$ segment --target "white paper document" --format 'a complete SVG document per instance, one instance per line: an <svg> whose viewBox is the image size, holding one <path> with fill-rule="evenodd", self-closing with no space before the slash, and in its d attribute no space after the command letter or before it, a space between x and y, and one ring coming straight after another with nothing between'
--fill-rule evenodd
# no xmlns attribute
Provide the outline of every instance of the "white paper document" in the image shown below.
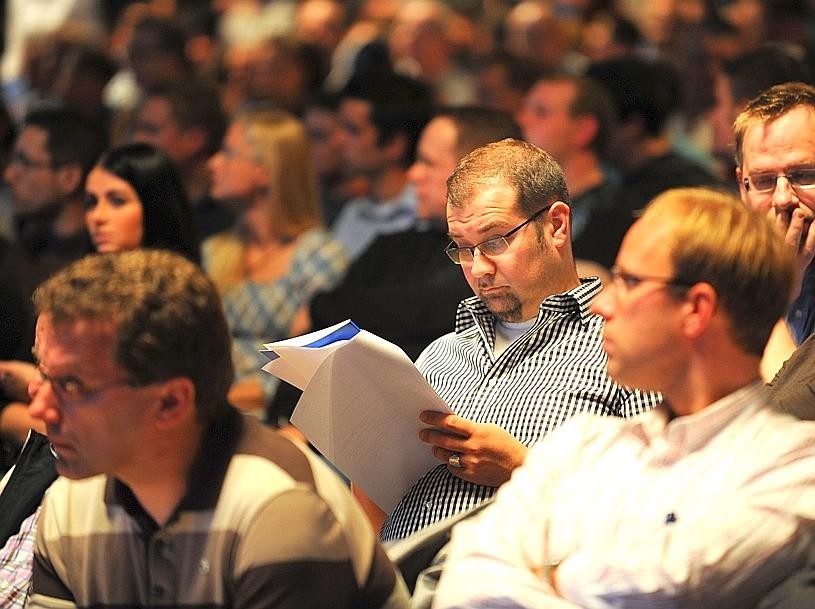
<svg viewBox="0 0 815 609"><path fill-rule="evenodd" d="M262 369L304 390L290 420L312 444L386 512L390 512L419 477L440 463L432 455L430 446L419 440L418 433L425 426L419 420L419 413L424 410L452 412L430 386L406 354L397 346L346 321L331 327L299 337L264 345L264 354L271 359Z"/></svg>

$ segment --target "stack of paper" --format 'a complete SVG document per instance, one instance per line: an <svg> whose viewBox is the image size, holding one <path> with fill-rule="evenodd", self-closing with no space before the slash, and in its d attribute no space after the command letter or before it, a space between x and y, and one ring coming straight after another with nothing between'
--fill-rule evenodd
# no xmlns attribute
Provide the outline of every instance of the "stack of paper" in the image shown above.
<svg viewBox="0 0 815 609"><path fill-rule="evenodd" d="M307 437L312 444L385 511L389 512L420 476L439 464L432 454L430 446L421 442L417 436L424 426L418 418L422 410L452 412L429 385L408 357L399 347L358 327L348 320L334 326L302 336L264 345L264 353L271 361L262 369L304 390L291 419L292 423Z"/></svg>

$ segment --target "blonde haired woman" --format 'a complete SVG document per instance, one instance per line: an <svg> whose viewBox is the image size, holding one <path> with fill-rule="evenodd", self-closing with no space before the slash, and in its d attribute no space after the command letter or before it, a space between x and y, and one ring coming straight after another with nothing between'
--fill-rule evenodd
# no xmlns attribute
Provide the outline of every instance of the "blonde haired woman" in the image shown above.
<svg viewBox="0 0 815 609"><path fill-rule="evenodd" d="M234 339L233 354L237 378L229 398L235 405L246 410L262 412L277 387L276 379L260 370L266 360L258 352L263 343L289 337L297 314L316 292L333 288L342 277L349 263L343 248L324 227L320 216L316 178L306 132L301 122L287 113L277 110L252 110L239 113L230 124L222 148L210 161L212 176L211 194L234 209L238 217L234 228L211 237L203 243L203 264L221 292Z"/></svg>

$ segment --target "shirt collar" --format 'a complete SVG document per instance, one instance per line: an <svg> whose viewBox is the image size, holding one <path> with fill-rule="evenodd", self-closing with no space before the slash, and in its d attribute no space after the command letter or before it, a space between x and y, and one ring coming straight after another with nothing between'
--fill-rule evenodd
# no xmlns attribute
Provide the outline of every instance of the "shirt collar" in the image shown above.
<svg viewBox="0 0 815 609"><path fill-rule="evenodd" d="M672 445L682 445L689 451L706 444L740 416L751 416L754 410L765 407L766 403L765 394L766 388L760 380L756 380L731 393L694 414L671 418L669 405L666 401L649 413L635 419L636 423L647 437L654 438L661 436Z"/></svg>
<svg viewBox="0 0 815 609"><path fill-rule="evenodd" d="M183 511L212 509L217 502L228 465L243 435L245 425L242 415L230 405L227 411L211 423L204 434L199 452L192 464L188 477L188 489L170 520L174 520L177 514ZM143 509L129 487L114 477L109 477L106 484L104 502L108 505L119 505L135 519L145 530L156 529L156 524Z"/></svg>

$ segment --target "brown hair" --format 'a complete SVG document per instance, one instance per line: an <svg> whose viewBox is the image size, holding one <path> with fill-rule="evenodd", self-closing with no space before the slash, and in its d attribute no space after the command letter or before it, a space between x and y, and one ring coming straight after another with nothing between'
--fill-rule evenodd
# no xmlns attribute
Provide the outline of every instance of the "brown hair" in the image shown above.
<svg viewBox="0 0 815 609"><path fill-rule="evenodd" d="M735 141L735 158L737 166L741 167L743 160L743 143L746 131L752 125L772 122L799 106L808 107L815 111L815 87L801 82L792 82L773 86L761 93L748 103L744 110L738 115L734 123Z"/></svg>
<svg viewBox="0 0 815 609"><path fill-rule="evenodd" d="M117 329L116 361L138 384L148 384L182 376L193 380L199 419L206 424L227 406L226 397L234 376L231 354L231 337L220 299L213 283L199 267L181 255L165 250L138 249L119 253L87 256L56 273L35 291L34 302L37 315L48 313L56 324L84 320L112 321Z"/></svg>
<svg viewBox="0 0 815 609"><path fill-rule="evenodd" d="M569 204L569 195L562 169L550 154L531 144L519 140L508 138L476 149L462 158L448 180L448 193L447 204L453 207L461 207L472 198L473 193L482 186L502 181L516 191L518 208L530 216L554 200Z"/></svg>

